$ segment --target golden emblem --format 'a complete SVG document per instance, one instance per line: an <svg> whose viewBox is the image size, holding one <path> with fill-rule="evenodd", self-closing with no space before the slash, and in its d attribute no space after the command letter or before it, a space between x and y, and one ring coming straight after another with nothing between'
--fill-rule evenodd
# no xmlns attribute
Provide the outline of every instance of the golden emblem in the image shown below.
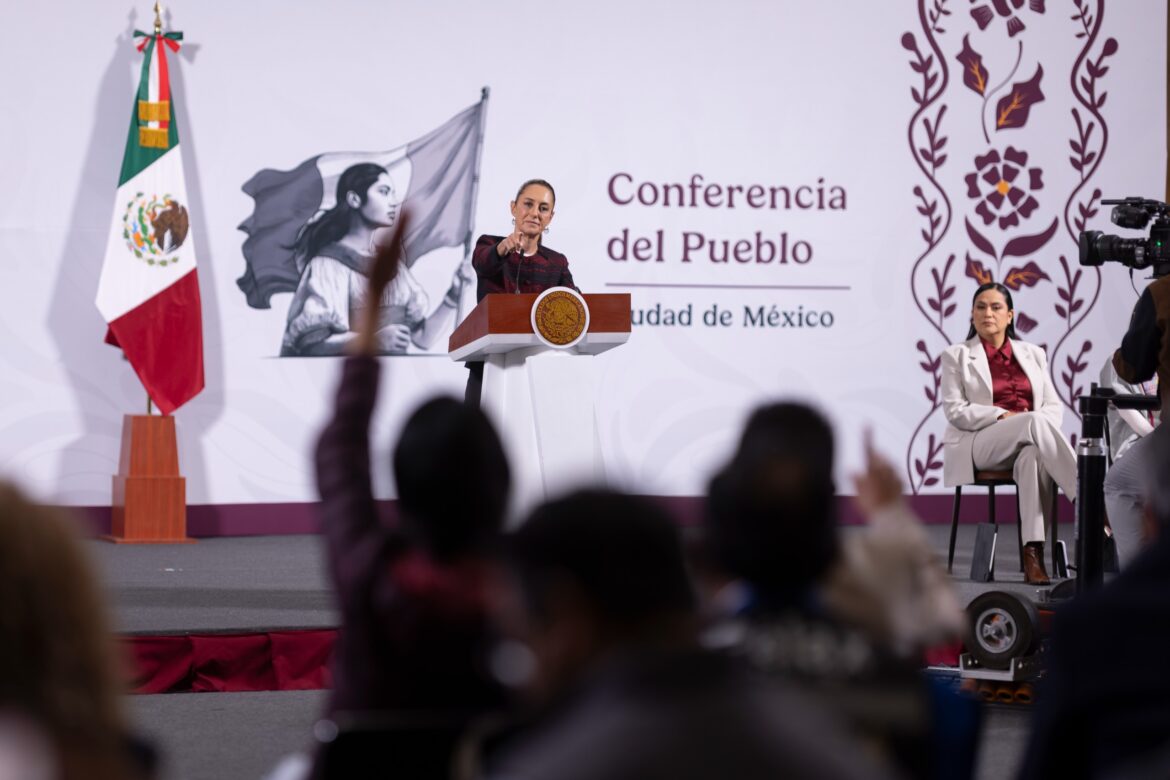
<svg viewBox="0 0 1170 780"><path fill-rule="evenodd" d="M572 345L583 335L588 323L588 314L584 303L579 295L567 288L549 290L538 299L533 308L532 317L533 326L540 337L552 346L563 347Z"/></svg>

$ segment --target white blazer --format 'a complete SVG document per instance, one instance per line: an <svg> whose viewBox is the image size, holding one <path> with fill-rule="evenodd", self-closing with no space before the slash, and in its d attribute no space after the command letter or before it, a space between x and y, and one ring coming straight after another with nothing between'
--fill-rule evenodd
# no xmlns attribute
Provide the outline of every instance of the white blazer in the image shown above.
<svg viewBox="0 0 1170 780"><path fill-rule="evenodd" d="M975 432L994 424L1006 410L993 406L992 380L986 352L978 335L965 342L948 347L942 354L941 403L948 425L944 434L944 486L954 486L972 483L976 474L971 453ZM1062 422L1064 407L1048 374L1046 356L1043 349L1030 343L1011 339L1013 355L1031 384L1034 412L1042 415L1059 428Z"/></svg>

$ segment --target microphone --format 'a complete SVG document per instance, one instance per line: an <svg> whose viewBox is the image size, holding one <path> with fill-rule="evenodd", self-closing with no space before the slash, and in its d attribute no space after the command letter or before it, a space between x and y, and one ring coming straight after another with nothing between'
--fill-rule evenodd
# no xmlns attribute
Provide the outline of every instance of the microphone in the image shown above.
<svg viewBox="0 0 1170 780"><path fill-rule="evenodd" d="M514 294L520 294L521 291L519 286L520 274L524 261L526 257L523 251L523 247L519 246L516 251L519 256L519 260L517 266L514 283Z"/></svg>

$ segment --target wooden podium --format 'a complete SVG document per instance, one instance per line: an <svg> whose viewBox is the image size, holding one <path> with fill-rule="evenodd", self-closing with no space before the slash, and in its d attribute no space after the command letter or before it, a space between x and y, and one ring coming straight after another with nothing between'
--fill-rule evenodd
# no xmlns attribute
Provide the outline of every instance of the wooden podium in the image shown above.
<svg viewBox="0 0 1170 780"><path fill-rule="evenodd" d="M193 543L186 533L185 479L179 474L175 424L173 416L145 415L124 415L119 471L113 476L111 533L100 538L119 543Z"/></svg>
<svg viewBox="0 0 1170 780"><path fill-rule="evenodd" d="M495 294L487 296L456 328L449 341L449 356L456 361L484 361L484 372L480 403L499 431L512 468L513 494L510 516L514 522L541 501L580 486L604 484L605 472L595 411L598 389L594 356L628 341L631 329L631 303L629 294L588 294L583 296L588 312L588 328L574 345L563 349L547 345L533 328L533 310L538 294Z"/></svg>

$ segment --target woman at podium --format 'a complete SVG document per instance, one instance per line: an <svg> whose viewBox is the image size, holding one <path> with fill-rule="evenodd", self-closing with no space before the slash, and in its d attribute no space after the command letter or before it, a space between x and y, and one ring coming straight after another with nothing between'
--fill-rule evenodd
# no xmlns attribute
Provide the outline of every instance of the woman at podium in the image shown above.
<svg viewBox="0 0 1170 780"><path fill-rule="evenodd" d="M538 293L556 285L576 288L569 270L568 261L564 255L543 245L542 240L554 215L555 193L552 186L543 179L532 179L522 184L510 206L514 230L506 236L482 235L477 241L473 256L473 265L478 278L477 301L492 293Z"/></svg>
<svg viewBox="0 0 1170 780"><path fill-rule="evenodd" d="M492 293L538 293L552 287L563 286L578 289L572 280L567 257L544 245L542 239L554 215L555 192L551 184L542 179L531 179L522 184L510 206L514 230L506 236L482 235L477 241L471 262L477 275L477 302ZM483 372L483 362L471 361L467 365L470 373L465 396L467 404L479 406Z"/></svg>

